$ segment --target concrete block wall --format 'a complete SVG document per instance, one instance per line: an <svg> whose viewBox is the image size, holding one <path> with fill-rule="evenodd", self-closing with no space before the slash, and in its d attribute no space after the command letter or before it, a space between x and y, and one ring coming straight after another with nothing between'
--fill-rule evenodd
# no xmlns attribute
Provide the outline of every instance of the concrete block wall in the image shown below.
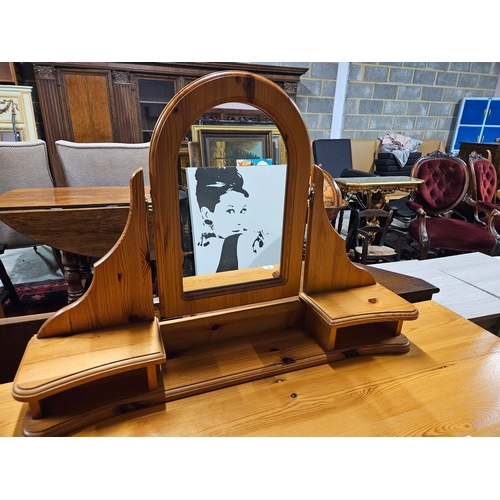
<svg viewBox="0 0 500 500"><path fill-rule="evenodd" d="M399 133L417 139L443 139L449 148L461 99L465 97L493 97L500 72L500 63L494 62L350 62L341 136L345 138L377 138L389 132ZM265 63L280 65L307 67L308 71L302 76L297 93L297 104L308 128L311 139L330 137L338 64L326 62L290 62L286 63Z"/></svg>
<svg viewBox="0 0 500 500"><path fill-rule="evenodd" d="M388 132L395 132L417 139L443 139L448 148L451 140L461 99L465 97L493 97L497 83L500 70L500 63L484 62L475 63L471 62L396 62L392 63L350 63L346 103L344 111L343 138L377 138Z"/></svg>

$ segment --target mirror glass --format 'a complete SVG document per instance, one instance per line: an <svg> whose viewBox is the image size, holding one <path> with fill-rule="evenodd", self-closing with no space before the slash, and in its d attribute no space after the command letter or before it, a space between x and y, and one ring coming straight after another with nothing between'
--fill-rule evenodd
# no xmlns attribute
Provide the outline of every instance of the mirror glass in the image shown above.
<svg viewBox="0 0 500 500"><path fill-rule="evenodd" d="M280 131L264 111L242 103L226 103L204 112L187 131L179 155L179 194L183 259L183 289L186 293L194 291L276 278L280 276L287 167L287 153Z"/></svg>

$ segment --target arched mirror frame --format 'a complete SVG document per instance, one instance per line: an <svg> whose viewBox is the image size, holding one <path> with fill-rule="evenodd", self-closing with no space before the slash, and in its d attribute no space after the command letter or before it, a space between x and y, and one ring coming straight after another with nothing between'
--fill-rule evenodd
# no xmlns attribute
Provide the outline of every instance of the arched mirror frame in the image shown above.
<svg viewBox="0 0 500 500"><path fill-rule="evenodd" d="M194 81L178 92L165 108L157 122L151 138L149 164L157 264L158 289L160 314L163 319L251 304L294 296L299 294L310 171L312 163L311 145L307 129L296 105L280 87L262 76L241 71L229 71L211 74ZM180 213L178 194L178 159L179 147L189 127L207 110L226 102L238 102L250 104L266 112L280 131L287 151L287 175L280 273L272 278L186 292L183 285L182 266L183 255L181 246Z"/></svg>

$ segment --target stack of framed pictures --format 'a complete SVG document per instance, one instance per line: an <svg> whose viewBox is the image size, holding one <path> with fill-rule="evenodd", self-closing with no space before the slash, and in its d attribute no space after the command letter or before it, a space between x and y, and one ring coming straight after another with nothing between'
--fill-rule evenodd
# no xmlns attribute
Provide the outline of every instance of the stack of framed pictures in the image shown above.
<svg viewBox="0 0 500 500"><path fill-rule="evenodd" d="M273 165L286 164L286 150L279 130L274 125L248 125L242 126L236 125L195 125L191 126L192 141L198 144L200 158L198 165L206 167L237 166L237 160L243 160L262 159L266 160L271 159Z"/></svg>

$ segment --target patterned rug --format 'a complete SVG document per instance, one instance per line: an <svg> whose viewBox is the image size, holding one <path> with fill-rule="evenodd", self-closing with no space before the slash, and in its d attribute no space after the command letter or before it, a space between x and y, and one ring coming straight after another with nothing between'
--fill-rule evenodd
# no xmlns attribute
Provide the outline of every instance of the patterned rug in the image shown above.
<svg viewBox="0 0 500 500"><path fill-rule="evenodd" d="M36 314L56 311L67 304L68 296L67 292L68 285L64 278L44 281L20 284L14 285L21 302L21 307L15 309L8 298L3 305L4 312L6 317L22 316L32 314ZM0 292L4 288L0 287Z"/></svg>

